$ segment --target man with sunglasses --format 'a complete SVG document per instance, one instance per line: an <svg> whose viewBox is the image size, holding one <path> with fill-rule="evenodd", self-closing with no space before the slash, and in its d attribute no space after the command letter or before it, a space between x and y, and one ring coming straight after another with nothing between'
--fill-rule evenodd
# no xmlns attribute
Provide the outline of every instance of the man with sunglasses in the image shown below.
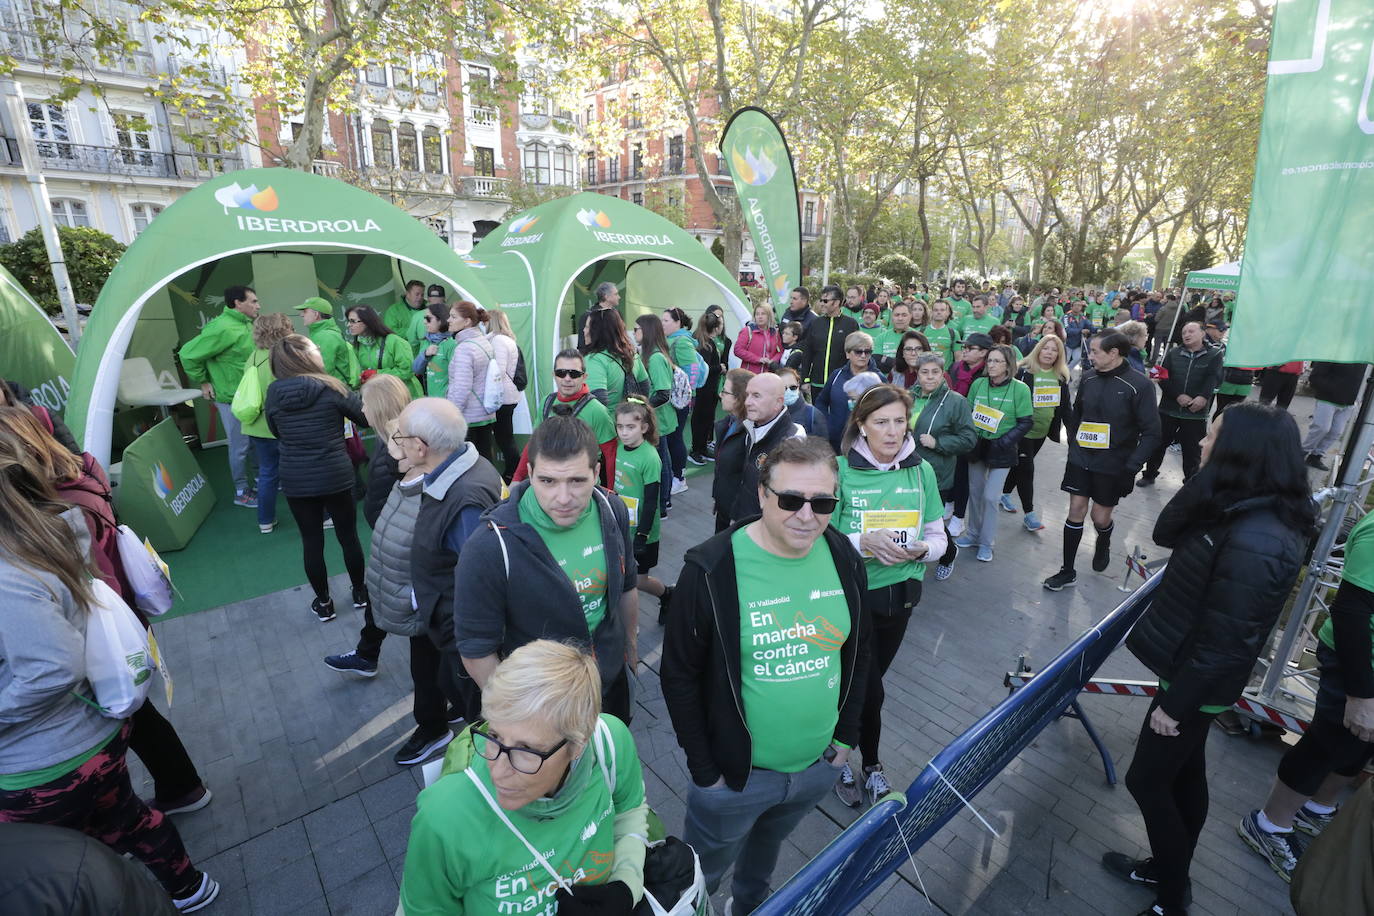
<svg viewBox="0 0 1374 916"><path fill-rule="evenodd" d="M607 407L591 393L586 382L586 369L583 355L576 349L564 349L556 355L553 372L556 390L545 398L540 417L541 421L553 416L571 416L579 418L590 426L599 443L602 457L600 476L601 485L608 489L613 489L614 471L618 440L613 420ZM522 453L511 482L518 482L528 479L528 448Z"/></svg>
<svg viewBox="0 0 1374 916"><path fill-rule="evenodd" d="M863 562L846 537L828 524L837 506L838 469L834 455L825 439L786 439L766 457L758 478L762 517L740 521L688 552L674 596L664 643L661 676L664 697L690 774L684 840L698 852L709 890L714 894L727 867L734 866L732 905L727 903L726 915L751 913L767 896L782 842L834 784L856 740L867 668L869 624L861 597L868 586Z"/></svg>
<svg viewBox="0 0 1374 916"><path fill-rule="evenodd" d="M806 330L800 342L803 352L800 369L805 384L804 389L809 396L813 386L818 389L845 360L844 343L848 335L859 329L858 323L852 316L840 314L844 296L839 287L831 285L822 290L819 300L819 315Z"/></svg>

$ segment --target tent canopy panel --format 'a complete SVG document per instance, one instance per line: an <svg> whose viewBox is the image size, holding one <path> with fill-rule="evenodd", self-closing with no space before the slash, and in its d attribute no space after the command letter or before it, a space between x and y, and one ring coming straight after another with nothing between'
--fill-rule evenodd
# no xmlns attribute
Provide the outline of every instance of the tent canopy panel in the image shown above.
<svg viewBox="0 0 1374 916"><path fill-rule="evenodd" d="M1209 268L1190 272L1185 279L1185 286L1191 289L1214 289L1234 291L1238 289L1239 284L1241 261L1220 264Z"/></svg>
<svg viewBox="0 0 1374 916"><path fill-rule="evenodd" d="M12 274L0 266L0 366L4 377L29 389L32 399L54 413L63 414L67 405L75 361L71 348L41 308Z"/></svg>

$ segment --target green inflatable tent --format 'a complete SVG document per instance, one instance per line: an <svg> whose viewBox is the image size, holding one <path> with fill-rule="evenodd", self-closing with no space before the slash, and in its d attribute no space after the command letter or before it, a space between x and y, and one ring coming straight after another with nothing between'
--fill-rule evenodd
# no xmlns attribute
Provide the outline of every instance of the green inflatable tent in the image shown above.
<svg viewBox="0 0 1374 916"><path fill-rule="evenodd" d="M509 317L526 356L535 406L552 390L552 359L572 332L571 315L580 312L597 284L608 279L621 287L627 322L639 312L680 306L695 317L712 303L723 305L741 322L749 320L749 305L735 279L706 247L688 232L642 206L602 194L584 192L534 207L492 231L472 252L468 263L479 272Z"/></svg>
<svg viewBox="0 0 1374 916"><path fill-rule="evenodd" d="M0 266L0 368L0 372L7 380L16 382L29 389L32 399L54 413L62 415L67 404L75 359L70 346L42 309L12 274Z"/></svg>
<svg viewBox="0 0 1374 916"><path fill-rule="evenodd" d="M280 261L309 260L291 283L278 284L278 302L265 302L265 309L286 312L309 295L323 295L336 303L336 321L344 305L365 304L383 308L400 297L402 277L444 283L451 298L466 298L488 306L496 302L478 274L419 220L373 194L343 182L305 172L274 168L237 171L212 179L170 205L125 252L100 293L78 349L67 421L87 451L109 466L118 379L138 324L166 325L169 330L156 337L155 354L145 343L131 352L160 359L162 387L180 387L175 377L167 378L172 349L222 309L222 289L235 283L262 284L260 274ZM164 303L165 315L142 315L149 302Z"/></svg>

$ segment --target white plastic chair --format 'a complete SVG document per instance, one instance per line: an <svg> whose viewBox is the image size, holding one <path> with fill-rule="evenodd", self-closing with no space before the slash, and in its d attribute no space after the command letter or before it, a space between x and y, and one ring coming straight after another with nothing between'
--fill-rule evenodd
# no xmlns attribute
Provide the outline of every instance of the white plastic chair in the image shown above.
<svg viewBox="0 0 1374 916"><path fill-rule="evenodd" d="M163 417L169 416L169 407L202 397L199 389L165 388L161 386L149 360L140 356L123 360L117 388L117 399L128 406L158 406Z"/></svg>

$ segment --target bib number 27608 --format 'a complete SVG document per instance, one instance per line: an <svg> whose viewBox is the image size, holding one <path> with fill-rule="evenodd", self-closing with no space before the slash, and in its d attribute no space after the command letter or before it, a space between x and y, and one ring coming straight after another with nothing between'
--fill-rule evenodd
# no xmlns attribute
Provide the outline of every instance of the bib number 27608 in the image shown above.
<svg viewBox="0 0 1374 916"><path fill-rule="evenodd" d="M1083 448L1098 449L1110 449L1110 423L1097 423L1083 422L1079 426L1076 438L1078 445Z"/></svg>

